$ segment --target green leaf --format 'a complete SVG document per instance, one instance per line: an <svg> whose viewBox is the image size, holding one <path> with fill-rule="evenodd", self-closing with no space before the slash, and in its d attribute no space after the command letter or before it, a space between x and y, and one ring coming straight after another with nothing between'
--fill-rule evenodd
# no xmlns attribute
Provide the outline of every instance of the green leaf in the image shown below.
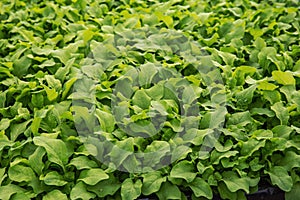
<svg viewBox="0 0 300 200"><path fill-rule="evenodd" d="M84 156L78 156L80 157L73 158L69 164L67 165L72 165L76 167L78 171L79 170L86 169L95 168L97 167L97 163L94 161L89 159L88 157Z"/></svg>
<svg viewBox="0 0 300 200"><path fill-rule="evenodd" d="M87 200L95 198L96 196L95 194L88 191L87 190L86 185L82 182L81 181L77 183L72 189L70 193L70 199L73 200L84 199L84 200L86 199Z"/></svg>
<svg viewBox="0 0 300 200"><path fill-rule="evenodd" d="M156 84L152 87L148 89L145 89L146 94L150 97L151 97L152 100L156 100L156 101L160 100L163 96L164 92L164 88L162 84L158 83L159 84Z"/></svg>
<svg viewBox="0 0 300 200"><path fill-rule="evenodd" d="M68 182L64 180L63 176L59 174L59 173L55 171L50 171L52 172L47 173L45 177L42 178L42 179L46 185L63 186L67 184Z"/></svg>
<svg viewBox="0 0 300 200"><path fill-rule="evenodd" d="M265 46L266 48L266 44L265 40L260 37L259 37L255 40L254 44L256 48L260 50L264 48Z"/></svg>
<svg viewBox="0 0 300 200"><path fill-rule="evenodd" d="M275 113L269 109L267 108L252 108L250 112L251 112L251 115L258 115L256 114L261 115L266 115L268 117L274 117L275 115Z"/></svg>
<svg viewBox="0 0 300 200"><path fill-rule="evenodd" d="M154 141L149 145L147 146L144 152L144 160L143 164L146 166L154 166L161 163L161 159L169 154L170 150L170 145L168 142L162 141Z"/></svg>
<svg viewBox="0 0 300 200"><path fill-rule="evenodd" d="M248 75L250 76L254 74L257 70L255 67L247 66L240 66L238 67L234 70L234 71L232 75L233 78L236 79L237 83L237 85L243 85L245 81L245 77Z"/></svg>
<svg viewBox="0 0 300 200"><path fill-rule="evenodd" d="M30 167L28 167L21 165L13 165L15 166L11 166L8 171L8 175L9 177L12 181L21 182L26 181L24 182L29 182L33 181L36 177L33 171Z"/></svg>
<svg viewBox="0 0 300 200"><path fill-rule="evenodd" d="M126 139L121 141L117 141L117 142L113 147L109 155L113 164L117 166L117 167L121 165L126 159L128 157L133 154L134 148L134 142L132 137Z"/></svg>
<svg viewBox="0 0 300 200"><path fill-rule="evenodd" d="M188 183L193 181L196 177L197 173L194 172L194 167L193 163L190 162L186 160L185 160L178 163L174 166L173 167L170 173L170 177L175 178L181 178L187 181Z"/></svg>
<svg viewBox="0 0 300 200"><path fill-rule="evenodd" d="M0 130L7 130L5 129L9 128L10 124L10 120L6 118L2 118L0 122Z"/></svg>
<svg viewBox="0 0 300 200"><path fill-rule="evenodd" d="M155 76L158 71L156 66L152 63L147 63L140 66L139 79L139 86L142 87L149 86L152 82L153 77Z"/></svg>
<svg viewBox="0 0 300 200"><path fill-rule="evenodd" d="M146 93L145 90L138 90L134 95L132 98L133 105L136 105L143 109L147 109L150 105L151 99Z"/></svg>
<svg viewBox="0 0 300 200"><path fill-rule="evenodd" d="M272 47L264 47L264 49L263 47L258 55L259 62L259 66L260 65L265 69L267 69L269 66L271 62L277 61L277 57L276 56L277 52L276 48Z"/></svg>
<svg viewBox="0 0 300 200"><path fill-rule="evenodd" d="M30 65L31 67L32 61L32 60L25 55L20 58L14 61L14 68L13 72L16 76L20 77L24 75L28 72Z"/></svg>
<svg viewBox="0 0 300 200"><path fill-rule="evenodd" d="M265 170L264 172L270 176L272 184L276 185L282 190L286 192L290 192L292 189L293 185L293 181L291 177L288 173L286 169L280 166L274 166L269 170Z"/></svg>
<svg viewBox="0 0 300 200"><path fill-rule="evenodd" d="M24 133L27 128L27 125L33 120L29 120L24 122L19 124L15 124L11 125L10 139L13 141L15 141L20 134Z"/></svg>
<svg viewBox="0 0 300 200"><path fill-rule="evenodd" d="M38 136L33 138L33 141L35 145L43 147L46 151L48 156L49 161L50 161L59 165L64 169L65 164L68 162L68 159L70 155L70 153L68 150L67 146L62 140L49 138L41 136Z"/></svg>
<svg viewBox="0 0 300 200"><path fill-rule="evenodd" d="M160 199L177 200L181 200L181 193L179 189L176 185L174 185L167 181L162 184L161 188L156 194L159 198Z"/></svg>
<svg viewBox="0 0 300 200"><path fill-rule="evenodd" d="M121 185L118 181L114 176L110 175L109 179L108 179L101 181L95 185L93 186L87 186L87 190L92 192L96 194L97 194L98 197L105 197L109 195L113 195L118 191L121 186Z"/></svg>
<svg viewBox="0 0 300 200"><path fill-rule="evenodd" d="M131 178L127 178L122 184L121 189L121 195L122 199L127 200L131 200L135 199L139 197L141 193L142 183L142 182L139 178L135 183Z"/></svg>
<svg viewBox="0 0 300 200"><path fill-rule="evenodd" d="M242 142L242 146L241 151L240 150L241 155L245 156L247 155L251 155L260 148L265 146L265 140L260 141L252 138L251 137L248 141Z"/></svg>
<svg viewBox="0 0 300 200"><path fill-rule="evenodd" d="M28 161L29 159L29 163L32 169L39 175L43 174L42 173L42 169L43 171L44 165L43 158L46 153L45 149L41 147L38 147L34 152L34 153L30 155Z"/></svg>
<svg viewBox="0 0 300 200"><path fill-rule="evenodd" d="M291 191L285 193L285 200L298 200L298 199L300 195L300 183L298 182L294 184L291 190Z"/></svg>
<svg viewBox="0 0 300 200"><path fill-rule="evenodd" d="M263 90L267 90L272 91L276 89L277 88L279 87L275 85L266 81L262 81L262 83L261 81L257 87L258 89Z"/></svg>
<svg viewBox="0 0 300 200"><path fill-rule="evenodd" d="M18 193L11 195L13 196L9 199L12 200L30 200L31 199L26 193L22 192L18 192Z"/></svg>
<svg viewBox="0 0 300 200"><path fill-rule="evenodd" d="M283 167L288 171L290 171L294 168L299 168L300 166L300 155L299 155L293 151L286 151L288 152L284 153L284 157L282 159L278 160L278 165L282 166Z"/></svg>
<svg viewBox="0 0 300 200"><path fill-rule="evenodd" d="M64 84L62 95L62 99L65 99L67 96L72 87L77 80L77 79L78 78L74 77L70 79Z"/></svg>
<svg viewBox="0 0 300 200"><path fill-rule="evenodd" d="M279 83L279 84L286 85L295 85L296 82L294 77L293 76L292 72L286 71L285 72L279 71L273 71L272 74L273 79Z"/></svg>
<svg viewBox="0 0 300 200"><path fill-rule="evenodd" d="M281 100L281 95L279 91L273 90L275 91L263 91L263 95L265 99L269 101L272 105Z"/></svg>
<svg viewBox="0 0 300 200"><path fill-rule="evenodd" d="M56 99L58 96L58 92L53 88L50 89L48 86L45 85L43 86L46 92L48 100L51 101L57 100Z"/></svg>
<svg viewBox="0 0 300 200"><path fill-rule="evenodd" d="M249 193L250 184L251 184L249 179L251 178L247 177L239 177L236 173L232 171L233 172L223 172L222 174L223 180L226 185L231 192L236 192L239 190L243 190L247 193ZM255 181L258 183L258 182L259 179Z"/></svg>
<svg viewBox="0 0 300 200"><path fill-rule="evenodd" d="M246 112L236 112L230 116L230 118L228 120L228 125L235 125L246 126L248 124L253 122L253 117L252 119L250 112L248 111L244 111Z"/></svg>
<svg viewBox="0 0 300 200"><path fill-rule="evenodd" d="M93 168L91 169L83 170L80 174L78 181L79 180L80 180L89 185L94 185L101 181L109 178L109 176L101 169L97 168Z"/></svg>
<svg viewBox="0 0 300 200"><path fill-rule="evenodd" d="M247 105L251 103L253 98L254 92L256 90L256 86L254 85L253 85L248 88L243 90L242 91L237 93L236 95L237 103L238 106L243 106Z"/></svg>
<svg viewBox="0 0 300 200"><path fill-rule="evenodd" d="M273 134L274 132L274 137L279 137L289 139L291 132L292 134L293 128L290 127L285 125L277 125L279 126L275 126L272 130Z"/></svg>
<svg viewBox="0 0 300 200"><path fill-rule="evenodd" d="M163 182L166 182L166 177L163 177L159 171L154 171L152 172L151 172L143 174L143 182L142 191L143 195L149 195L154 193L160 190L161 186Z"/></svg>
<svg viewBox="0 0 300 200"><path fill-rule="evenodd" d="M213 197L213 193L211 188L209 184L201 178L197 177L194 181L188 184L188 185L192 190L196 197L204 197L210 199L214 198Z"/></svg>
<svg viewBox="0 0 300 200"><path fill-rule="evenodd" d="M285 107L284 106L282 102L279 102L275 103L272 107L271 105L271 109L275 112L276 116L280 121L281 125L287 125L290 117L289 114L289 112L287 108Z"/></svg>
<svg viewBox="0 0 300 200"><path fill-rule="evenodd" d="M63 200L68 200L67 195L58 190L54 190L50 192L45 195L42 200L58 200L56 199Z"/></svg>
<svg viewBox="0 0 300 200"><path fill-rule="evenodd" d="M102 131L111 133L115 128L115 121L114 116L110 113L97 109L96 110L96 116L98 119L100 123L100 126Z"/></svg>
<svg viewBox="0 0 300 200"><path fill-rule="evenodd" d="M252 136L252 137L258 140L269 139L273 137L273 132L270 130L268 130L260 129L255 131L251 134Z"/></svg>
<svg viewBox="0 0 300 200"><path fill-rule="evenodd" d="M9 185L1 186L0 187L0 199L3 200L8 200L12 199L10 197L14 194L19 193L27 191L26 190L16 185L12 184L7 184Z"/></svg>
<svg viewBox="0 0 300 200"><path fill-rule="evenodd" d="M218 185L218 191L222 199L237 199L237 192L231 192L228 188L224 182L219 182Z"/></svg>

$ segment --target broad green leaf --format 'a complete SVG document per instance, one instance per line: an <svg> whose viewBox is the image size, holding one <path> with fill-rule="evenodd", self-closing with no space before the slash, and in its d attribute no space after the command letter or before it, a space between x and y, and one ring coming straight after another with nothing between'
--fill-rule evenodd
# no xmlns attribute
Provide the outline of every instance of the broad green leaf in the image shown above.
<svg viewBox="0 0 300 200"><path fill-rule="evenodd" d="M250 178L248 177L240 177L234 172L223 172L222 175L223 178L222 179L228 188L231 192L236 192L239 190L243 190L247 193L249 193L250 183L251 185ZM258 180L257 178L256 183L258 183L259 179Z"/></svg>
<svg viewBox="0 0 300 200"><path fill-rule="evenodd" d="M20 193L26 191L26 190L21 187L18 186L13 184L7 184L9 185L1 186L0 187L0 199L4 200L8 200L12 199L10 198L13 194Z"/></svg>
<svg viewBox="0 0 300 200"><path fill-rule="evenodd" d="M285 85L280 88L280 92L284 94L288 102L292 102L293 97L296 95L293 95L297 93L296 91L296 87L293 85Z"/></svg>
<svg viewBox="0 0 300 200"><path fill-rule="evenodd" d="M3 181L7 176L6 172L6 168L0 168L0 185L1 185Z"/></svg>
<svg viewBox="0 0 300 200"><path fill-rule="evenodd" d="M41 147L38 147L34 152L34 153L30 155L28 161L29 159L29 163L32 169L39 175L43 174L42 173L42 169L43 171L44 165L43 158L46 153L45 149Z"/></svg>
<svg viewBox="0 0 300 200"><path fill-rule="evenodd" d="M114 116L110 113L103 111L99 109L96 109L96 113L95 113L100 123L101 130L106 132L110 132L111 133L115 128L115 121Z"/></svg>
<svg viewBox="0 0 300 200"><path fill-rule="evenodd" d="M95 185L93 186L87 186L87 190L92 192L96 194L97 194L98 197L105 197L109 195L113 195L118 191L121 186L121 185L116 178L112 175L110 175L109 179L108 179L101 181Z"/></svg>
<svg viewBox="0 0 300 200"><path fill-rule="evenodd" d="M248 75L250 75L250 76L254 74L257 70L255 67L247 66L240 66L236 68L232 75L233 78L236 79L237 83L237 85L243 85L245 81L245 77Z"/></svg>
<svg viewBox="0 0 300 200"><path fill-rule="evenodd" d="M266 48L266 44L265 40L260 37L259 37L255 40L254 44L256 48L260 50L264 48L265 46Z"/></svg>
<svg viewBox="0 0 300 200"><path fill-rule="evenodd" d="M59 174L59 173L55 171L50 171L52 172L47 173L42 179L46 185L63 186L67 184L68 182L64 180L63 176Z"/></svg>
<svg viewBox="0 0 300 200"><path fill-rule="evenodd" d="M149 145L147 146L144 152L144 165L149 166L154 166L161 163L161 159L169 154L170 150L170 146L168 142L162 141L154 141Z"/></svg>
<svg viewBox="0 0 300 200"><path fill-rule="evenodd" d="M278 161L278 164L283 167L288 171L290 171L294 168L296 168L300 167L300 155L299 155L296 153L292 151L287 151L284 155L284 157Z"/></svg>
<svg viewBox="0 0 300 200"><path fill-rule="evenodd" d="M26 74L28 71L32 63L32 60L25 55L20 58L14 61L14 68L13 72L16 76L20 77Z"/></svg>
<svg viewBox="0 0 300 200"><path fill-rule="evenodd" d="M296 184L295 182L291 190L291 191L285 193L285 200L298 200L298 199L300 195L300 184L298 181Z"/></svg>
<svg viewBox="0 0 300 200"><path fill-rule="evenodd" d="M206 181L201 178L197 177L194 181L188 184L188 185L192 190L194 193L196 197L204 197L210 199L214 198L213 197L213 193L212 190L210 186Z"/></svg>
<svg viewBox="0 0 300 200"><path fill-rule="evenodd" d="M245 106L251 103L253 98L254 92L256 90L256 86L254 85L250 86L250 87L243 90L237 93L235 97L236 97L237 101L237 105L240 106Z"/></svg>
<svg viewBox="0 0 300 200"><path fill-rule="evenodd" d="M272 105L281 100L281 95L279 91L273 90L275 91L263 91L263 95L265 99L269 101Z"/></svg>
<svg viewBox="0 0 300 200"><path fill-rule="evenodd" d="M232 54L227 52L217 51L218 56L220 56L222 58L226 65L232 66L234 62L237 58L236 55Z"/></svg>
<svg viewBox="0 0 300 200"><path fill-rule="evenodd" d="M78 78L74 77L70 79L64 84L62 95L62 99L65 99L67 96L72 87L76 81L77 79Z"/></svg>
<svg viewBox="0 0 300 200"><path fill-rule="evenodd" d="M224 158L229 158L235 156L240 152L236 151L232 151L220 152L213 150L211 153L210 158L213 163L214 164L218 164L220 161L221 160Z"/></svg>
<svg viewBox="0 0 300 200"><path fill-rule="evenodd" d="M257 87L258 89L263 90L267 90L272 91L276 89L277 88L279 87L271 83L264 81L262 83L261 81Z"/></svg>
<svg viewBox="0 0 300 200"><path fill-rule="evenodd" d="M68 200L67 195L58 190L54 190L50 192L45 195L42 200L58 200L56 199L64 200Z"/></svg>
<svg viewBox="0 0 300 200"><path fill-rule="evenodd" d="M281 125L287 125L290 117L289 115L289 111L287 109L283 104L282 102L279 102L275 103L272 107L271 105L271 109L275 112L276 116L280 121Z"/></svg>
<svg viewBox="0 0 300 200"><path fill-rule="evenodd" d="M143 180L142 193L145 195L149 195L154 193L160 190L162 183L166 181L166 177L163 177L159 171L155 171L151 172L143 174Z"/></svg>
<svg viewBox="0 0 300 200"><path fill-rule="evenodd" d="M30 200L31 199L26 193L22 192L18 192L18 193L13 194L11 198L9 199L12 200Z"/></svg>
<svg viewBox="0 0 300 200"><path fill-rule="evenodd" d="M15 166L11 166L8 171L8 175L9 177L12 181L21 182L26 181L24 182L29 182L33 181L36 177L33 171L30 167L28 167L21 165L13 165Z"/></svg>
<svg viewBox="0 0 300 200"><path fill-rule="evenodd" d="M42 108L44 105L44 98L43 93L39 92L41 93L37 93L33 94L32 95L31 101L34 107L38 108Z"/></svg>
<svg viewBox="0 0 300 200"><path fill-rule="evenodd" d="M219 182L218 185L218 191L221 197L221 198L226 199L237 199L237 192L232 192L228 189L227 185L223 182Z"/></svg>
<svg viewBox="0 0 300 200"><path fill-rule="evenodd" d="M127 200L131 200L135 199L139 197L141 193L142 183L142 182L139 178L137 181L133 182L134 181L130 178L127 178L122 184L121 189L121 193L122 199Z"/></svg>
<svg viewBox="0 0 300 200"><path fill-rule="evenodd" d="M173 167L170 173L170 177L175 178L180 178L185 179L188 183L193 181L197 175L194 170L194 164L190 162L185 160L178 163L174 166Z"/></svg>
<svg viewBox="0 0 300 200"><path fill-rule="evenodd" d="M192 153L192 148L188 147L190 146L183 145L179 145L181 146L177 146L172 152L171 159L171 163L172 163L178 160L184 159L189 155L187 154Z"/></svg>
<svg viewBox="0 0 300 200"><path fill-rule="evenodd" d="M132 102L133 104L138 106L143 109L147 109L150 105L151 99L146 93L145 90L138 90L134 95L132 98Z"/></svg>
<svg viewBox="0 0 300 200"><path fill-rule="evenodd" d="M156 66L152 63L147 63L140 66L139 79L139 86L141 87L150 86L150 85L152 82L153 77L156 75L157 71L158 71Z"/></svg>
<svg viewBox="0 0 300 200"><path fill-rule="evenodd" d="M53 88L49 88L48 86L44 85L44 88L46 92L48 100L51 101L57 100L56 99L58 96L58 92Z"/></svg>
<svg viewBox="0 0 300 200"><path fill-rule="evenodd" d="M202 129L206 129L210 128L210 129L222 127L223 123L224 123L226 114L227 114L227 110L226 108L222 106L221 108L221 106L217 108L210 112L207 112L203 117L200 123L201 130Z"/></svg>
<svg viewBox="0 0 300 200"><path fill-rule="evenodd" d="M255 114L262 115L266 115L268 117L274 117L275 115L275 113L269 109L267 108L252 108L250 111L252 115L257 115Z"/></svg>
<svg viewBox="0 0 300 200"><path fill-rule="evenodd" d="M70 199L73 200L83 199L87 199L87 200L95 198L96 196L95 194L88 191L87 190L86 185L82 182L81 181L77 183L72 189L70 193Z"/></svg>
<svg viewBox="0 0 300 200"><path fill-rule="evenodd" d="M11 125L10 139L13 141L15 141L20 134L24 133L27 128L27 125L33 120L29 120L24 122L19 124L15 124Z"/></svg>
<svg viewBox="0 0 300 200"><path fill-rule="evenodd" d="M273 131L275 137L279 137L289 139L291 132L292 134L293 129L290 127L286 125L277 125L279 126L275 126L272 130L272 133Z"/></svg>
<svg viewBox="0 0 300 200"><path fill-rule="evenodd" d="M156 84L152 87L148 89L145 89L146 94L150 97L151 97L152 100L156 100L156 101L160 100L163 96L164 92L164 88L162 84L158 83L159 84Z"/></svg>
<svg viewBox="0 0 300 200"><path fill-rule="evenodd" d="M255 131L251 134L252 136L252 137L258 140L269 139L273 137L273 132L270 130L266 130L260 129Z"/></svg>
<svg viewBox="0 0 300 200"><path fill-rule="evenodd" d="M280 166L274 166L269 170L265 170L264 172L270 176L272 184L276 185L282 190L286 192L290 192L292 189L293 185L293 181L291 177L288 173L286 169Z"/></svg>
<svg viewBox="0 0 300 200"><path fill-rule="evenodd" d="M179 189L176 185L174 185L167 181L162 184L161 188L156 194L159 198L160 199L179 200L181 200L181 193Z"/></svg>
<svg viewBox="0 0 300 200"><path fill-rule="evenodd" d="M59 68L56 72L54 76L54 77L58 79L62 82L64 82L65 79L68 74L69 73L72 66L74 64L75 58L73 58L68 61L67 62L66 66L62 67ZM70 79L76 78L74 77Z"/></svg>
<svg viewBox="0 0 300 200"><path fill-rule="evenodd" d="M288 71L283 72L281 71L273 71L272 74L273 79L279 83L279 84L286 85L295 85L296 81L295 82L295 78L294 78L292 73Z"/></svg>
<svg viewBox="0 0 300 200"><path fill-rule="evenodd" d="M248 111L244 111L246 112L236 112L230 116L228 120L228 124L231 125L231 124L234 125L246 126L248 124L253 122L253 117L252 119L250 112Z"/></svg>
<svg viewBox="0 0 300 200"><path fill-rule="evenodd" d="M10 120L6 118L2 118L0 122L0 130L7 130L5 129L9 128L10 124Z"/></svg>
<svg viewBox="0 0 300 200"><path fill-rule="evenodd" d="M47 137L38 136L33 138L33 141L35 145L43 147L46 151L48 156L49 161L50 161L59 165L64 169L65 164L68 162L68 159L70 155L70 153L68 150L67 146L62 140L56 139L47 138Z"/></svg>
<svg viewBox="0 0 300 200"><path fill-rule="evenodd" d="M277 57L276 56L277 52L276 48L272 47L264 47L264 49L263 47L258 55L259 62L259 66L260 65L265 69L267 69L272 61L277 61Z"/></svg>
<svg viewBox="0 0 300 200"><path fill-rule="evenodd" d="M117 142L113 147L109 155L111 159L111 160L116 167L120 166L126 159L129 156L133 154L134 148L134 142L132 137L126 139L121 141L117 141Z"/></svg>
<svg viewBox="0 0 300 200"><path fill-rule="evenodd" d="M94 161L89 159L88 157L84 156L78 156L80 157L76 157L72 159L68 165L72 165L76 167L78 169L76 170L88 169L95 168L97 167L97 163Z"/></svg>
<svg viewBox="0 0 300 200"><path fill-rule="evenodd" d="M81 172L78 180L80 180L89 185L94 185L101 181L109 178L109 177L102 169L96 168L91 168L93 169L88 169L84 170Z"/></svg>
<svg viewBox="0 0 300 200"><path fill-rule="evenodd" d="M241 151L241 155L245 156L247 155L251 155L256 151L260 149L260 148L265 146L265 140L260 141L256 139L251 138L247 141L242 143Z"/></svg>

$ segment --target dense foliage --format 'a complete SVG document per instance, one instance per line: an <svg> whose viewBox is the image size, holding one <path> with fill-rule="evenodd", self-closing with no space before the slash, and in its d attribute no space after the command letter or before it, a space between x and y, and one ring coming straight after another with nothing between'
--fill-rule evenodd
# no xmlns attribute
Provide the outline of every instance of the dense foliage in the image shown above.
<svg viewBox="0 0 300 200"><path fill-rule="evenodd" d="M245 195L257 191L260 183L264 181L278 187L285 192L286 199L294 200L300 196L300 14L300 4L298 0L259 1L249 0L224 1L180 0L163 1L123 0L53 0L49 1L31 0L0 0L0 193L0 200L51 199L135 199L145 195L164 199L185 199L187 194L191 194L192 199L212 199L215 193L225 199L245 199Z"/></svg>

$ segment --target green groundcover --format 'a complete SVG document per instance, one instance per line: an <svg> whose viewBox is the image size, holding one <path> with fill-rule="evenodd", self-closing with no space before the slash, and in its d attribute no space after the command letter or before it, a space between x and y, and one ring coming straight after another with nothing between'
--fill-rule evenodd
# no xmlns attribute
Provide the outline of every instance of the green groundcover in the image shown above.
<svg viewBox="0 0 300 200"><path fill-rule="evenodd" d="M0 0L0 200L52 199L59 200L118 199L131 200L151 196L162 200L177 199L212 199L215 194L223 199L237 200L246 199L246 195L257 192L262 181L266 182L284 192L286 200L297 200L300 195L300 6L299 0L271 0L267 1L249 0L222 1L182 0L159 1L153 0Z"/></svg>

